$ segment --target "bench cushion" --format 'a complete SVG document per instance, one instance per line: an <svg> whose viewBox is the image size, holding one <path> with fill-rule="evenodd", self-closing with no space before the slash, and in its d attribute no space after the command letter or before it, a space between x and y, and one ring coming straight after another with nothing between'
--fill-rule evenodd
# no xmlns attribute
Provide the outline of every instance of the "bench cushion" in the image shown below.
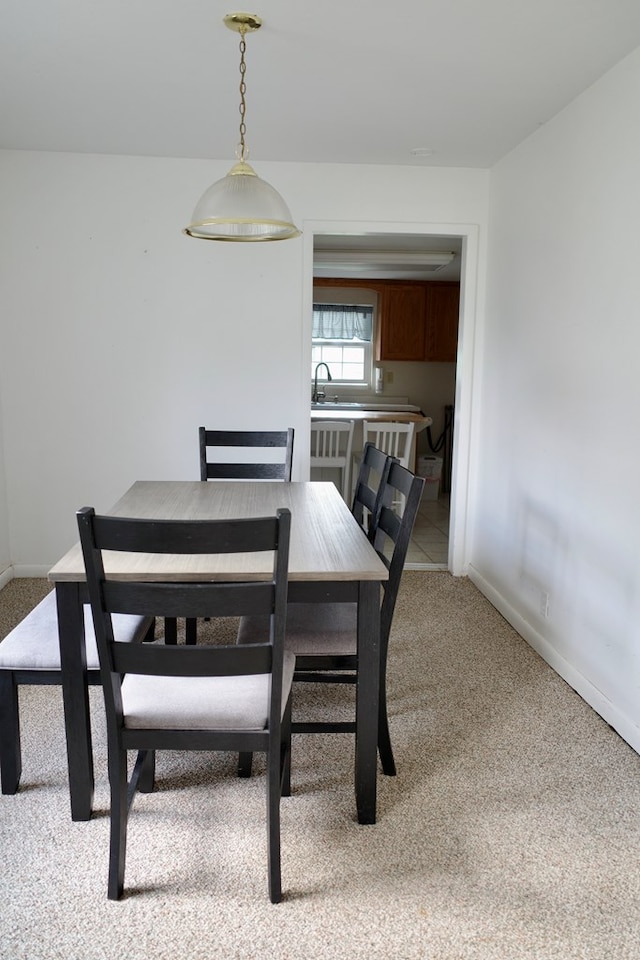
<svg viewBox="0 0 640 960"><path fill-rule="evenodd" d="M0 642L0 669L11 670L28 670L57 671L61 670L55 588ZM114 637L121 642L132 641L138 637L144 628L150 624L150 619L135 615L113 614ZM84 609L86 651L88 669L98 669L99 665L96 641L90 606L85 604Z"/></svg>

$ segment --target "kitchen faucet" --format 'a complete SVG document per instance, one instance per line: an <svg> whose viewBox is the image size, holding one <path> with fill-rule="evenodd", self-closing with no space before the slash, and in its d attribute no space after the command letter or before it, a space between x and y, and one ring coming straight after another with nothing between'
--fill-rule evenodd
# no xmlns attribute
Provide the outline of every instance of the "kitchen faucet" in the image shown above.
<svg viewBox="0 0 640 960"><path fill-rule="evenodd" d="M321 367L325 367L327 376L327 382L332 382L332 377L329 368L326 362L320 362L315 366L314 381L314 386L312 396L312 402L315 403L322 399L323 401L326 395L324 391L318 391L318 374Z"/></svg>

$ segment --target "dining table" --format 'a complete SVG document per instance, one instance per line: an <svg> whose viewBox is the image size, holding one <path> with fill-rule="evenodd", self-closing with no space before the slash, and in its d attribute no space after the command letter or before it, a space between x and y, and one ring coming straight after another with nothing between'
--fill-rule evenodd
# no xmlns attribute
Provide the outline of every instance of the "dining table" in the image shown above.
<svg viewBox="0 0 640 960"><path fill-rule="evenodd" d="M289 566L288 598L290 602L357 602L358 660L354 784L357 819L362 825L376 822L378 700L380 669L380 590L389 572L332 482L137 480L106 513L113 516L152 519L204 520L275 515L277 508L288 508L292 515ZM56 588L71 811L72 820L83 821L91 818L95 782L84 630L83 604L88 602L85 570L79 541L50 570L48 576ZM269 554L216 554L187 558L174 556L106 552L104 558L106 578L129 580L193 581L269 579L272 572Z"/></svg>

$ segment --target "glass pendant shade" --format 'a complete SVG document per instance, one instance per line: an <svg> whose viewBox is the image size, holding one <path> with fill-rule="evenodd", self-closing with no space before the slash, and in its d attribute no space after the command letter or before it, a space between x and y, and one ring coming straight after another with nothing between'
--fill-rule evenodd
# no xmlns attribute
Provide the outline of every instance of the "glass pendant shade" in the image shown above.
<svg viewBox="0 0 640 960"><path fill-rule="evenodd" d="M192 237L203 239L231 241L262 241L286 239L298 236L300 232L292 222L290 212L284 200L272 186L258 176L249 164L241 159L225 177L215 182L205 191L194 211L191 224L184 229L184 233Z"/></svg>

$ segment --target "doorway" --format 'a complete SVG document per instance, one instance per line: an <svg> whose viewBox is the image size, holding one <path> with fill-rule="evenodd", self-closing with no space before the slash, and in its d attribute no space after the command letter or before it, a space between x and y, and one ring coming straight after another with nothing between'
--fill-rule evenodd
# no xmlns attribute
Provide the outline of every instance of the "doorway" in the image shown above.
<svg viewBox="0 0 640 960"><path fill-rule="evenodd" d="M466 494L468 479L470 421L471 363L461 364L461 356L469 357L472 346L475 321L469 306L475 301L475 269L477 241L477 229L474 225L410 224L326 222L305 223L304 234L308 302L305 306L305 317L309 318L305 339L305 369L309 369L311 352L311 323L314 275L336 276L336 269L342 268L338 276L367 280L377 274L377 279L428 279L459 280L460 298L458 349L450 371L437 364L388 364L385 373L385 392L393 394L394 399L408 397L411 404L419 399L422 408L433 404L429 397L429 384L420 394L415 381L422 374L439 382L431 393L451 403L442 402L439 410L424 409L434 420L429 439L436 447L446 424L445 406L454 406L455 418L451 426L451 458L450 495L441 496L435 504L424 501L425 527L431 524L445 536L445 549L435 550L436 533L434 540L434 555L426 556L417 539L413 558L408 558L407 565L417 569L445 568L456 574L465 573ZM456 256L444 267L433 260L427 268L416 262L416 253L421 252L450 251ZM377 250L391 253L392 265L376 262L370 254ZM418 453L431 454L426 434L421 440ZM331 255L332 250L342 251L340 264ZM353 251L353 258L345 255L345 251Z"/></svg>

